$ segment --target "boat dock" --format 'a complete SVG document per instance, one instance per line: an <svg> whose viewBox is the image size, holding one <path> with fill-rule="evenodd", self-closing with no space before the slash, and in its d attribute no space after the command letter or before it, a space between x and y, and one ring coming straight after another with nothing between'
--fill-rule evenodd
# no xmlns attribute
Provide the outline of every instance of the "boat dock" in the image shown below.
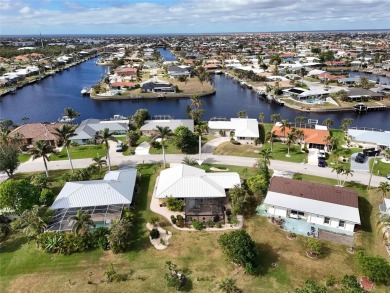
<svg viewBox="0 0 390 293"><path fill-rule="evenodd" d="M386 111L388 109L386 105L367 106L365 104L360 103L353 106L353 107L355 111L360 113L364 112L379 111Z"/></svg>

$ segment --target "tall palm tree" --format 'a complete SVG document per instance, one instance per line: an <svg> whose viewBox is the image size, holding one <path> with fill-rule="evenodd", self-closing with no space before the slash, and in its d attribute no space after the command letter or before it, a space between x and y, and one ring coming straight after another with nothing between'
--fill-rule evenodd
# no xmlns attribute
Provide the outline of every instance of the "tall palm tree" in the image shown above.
<svg viewBox="0 0 390 293"><path fill-rule="evenodd" d="M262 149L259 154L260 154L260 161L267 165L268 166L269 166L271 162L270 161L272 158L273 160L272 154L272 150L268 149Z"/></svg>
<svg viewBox="0 0 390 293"><path fill-rule="evenodd" d="M281 124L280 129L282 132L284 137L284 141L286 141L286 129L288 126L288 121L287 119L283 119L282 121L281 119Z"/></svg>
<svg viewBox="0 0 390 293"><path fill-rule="evenodd" d="M274 123L278 120L281 119L281 115L279 114L273 114L272 113L271 118L272 123Z"/></svg>
<svg viewBox="0 0 390 293"><path fill-rule="evenodd" d="M51 161L49 155L55 152L55 151L54 147L49 144L45 141L36 141L33 146L28 152L32 155L32 159L34 160L42 157L43 159L44 164L46 172L46 176L48 177L49 176L48 172L47 161Z"/></svg>
<svg viewBox="0 0 390 293"><path fill-rule="evenodd" d="M107 161L103 159L103 156L100 156L97 152L97 155L92 158L93 162L93 165L97 167L98 167L99 171L99 175L101 175L101 171L103 166L107 166Z"/></svg>
<svg viewBox="0 0 390 293"><path fill-rule="evenodd" d="M339 179L339 175L343 173L344 169L343 166L337 163L337 164L333 166L332 171L332 172L336 172L338 184L338 186L341 186L341 180Z"/></svg>
<svg viewBox="0 0 390 293"><path fill-rule="evenodd" d="M65 108L64 111L64 115L69 117L71 120L75 119L75 118L80 116L80 113L76 112L76 111L69 107L67 108Z"/></svg>
<svg viewBox="0 0 390 293"><path fill-rule="evenodd" d="M265 140L270 142L271 148L271 153L273 150L273 143L276 137L275 131L269 131L266 133Z"/></svg>
<svg viewBox="0 0 390 293"><path fill-rule="evenodd" d="M324 120L322 124L326 126L327 126L328 130L334 123L334 122L332 118L328 118Z"/></svg>
<svg viewBox="0 0 390 293"><path fill-rule="evenodd" d="M344 187L344 185L349 175L350 176L352 177L353 175L353 170L352 170L348 167L344 167L343 170L342 175L345 175L346 176L345 179L342 183L342 187Z"/></svg>
<svg viewBox="0 0 390 293"><path fill-rule="evenodd" d="M304 77L307 73L306 69L303 67L300 69L300 73L299 71L301 78L301 85L302 87Z"/></svg>
<svg viewBox="0 0 390 293"><path fill-rule="evenodd" d="M286 156L289 157L290 157L290 148L291 144L293 144L296 140L295 132L291 131L293 132L290 132L287 136L286 144L288 148L288 151Z"/></svg>
<svg viewBox="0 0 390 293"><path fill-rule="evenodd" d="M387 192L390 191L390 184L387 182L380 182L379 187L378 185L378 189L382 192L382 199L386 197Z"/></svg>
<svg viewBox="0 0 390 293"><path fill-rule="evenodd" d="M45 231L46 227L47 227L45 222L44 219L45 214L47 210L47 207L39 206L36 205L31 208L31 210L25 210L20 217L20 224L23 229L24 235L25 233L27 237L34 238Z"/></svg>
<svg viewBox="0 0 390 293"><path fill-rule="evenodd" d="M306 117L302 116L299 116L295 118L295 122L298 123L299 123L299 127L301 127L302 123L305 121Z"/></svg>
<svg viewBox="0 0 390 293"><path fill-rule="evenodd" d="M304 130L300 129L296 129L294 130L297 140L301 143L305 142L304 141Z"/></svg>
<svg viewBox="0 0 390 293"><path fill-rule="evenodd" d="M76 214L76 215L71 216L68 218L68 222L69 222L73 221L72 230L72 232L76 234L77 235L82 234L87 232L90 226L95 227L95 224L92 219L89 211L88 210L84 212L80 209L79 209Z"/></svg>
<svg viewBox="0 0 390 293"><path fill-rule="evenodd" d="M345 118L342 120L342 124L341 126L343 130L344 131L346 132L351 124L352 124L353 120L354 119L349 118Z"/></svg>
<svg viewBox="0 0 390 293"><path fill-rule="evenodd" d="M164 140L174 135L172 131L169 127L156 126L156 128L153 133L151 139L152 141L156 141L157 139L161 139L161 142L163 154L163 160L164 168L166 167L165 152L165 144Z"/></svg>
<svg viewBox="0 0 390 293"><path fill-rule="evenodd" d="M265 116L263 112L262 111L259 115L259 120L261 124L263 124Z"/></svg>
<svg viewBox="0 0 390 293"><path fill-rule="evenodd" d="M55 135L60 138L63 142L67 152L68 157L71 167L72 172L74 172L74 170L70 154L69 150L69 146L71 142L70 139L72 137L76 135L75 132L75 126L65 124L58 128L54 128L55 132Z"/></svg>
<svg viewBox="0 0 390 293"><path fill-rule="evenodd" d="M109 132L111 131L107 128L104 128L106 129L100 131L95 134L95 140L101 143L102 145L104 142L105 146L106 153L106 157L108 160L108 167L110 171L111 169L111 165L109 153L109 145L108 140L115 141L116 143L117 139Z"/></svg>

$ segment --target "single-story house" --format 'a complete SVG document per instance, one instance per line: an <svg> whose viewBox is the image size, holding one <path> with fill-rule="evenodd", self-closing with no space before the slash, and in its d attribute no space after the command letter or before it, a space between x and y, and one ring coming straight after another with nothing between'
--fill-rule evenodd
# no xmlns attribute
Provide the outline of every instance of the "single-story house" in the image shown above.
<svg viewBox="0 0 390 293"><path fill-rule="evenodd" d="M342 78L338 79L338 82L345 85L351 85L351 86L359 83L360 82L360 78L358 77L344 77L346 78Z"/></svg>
<svg viewBox="0 0 390 293"><path fill-rule="evenodd" d="M147 83L143 83L141 87L141 92L146 93L146 92L163 93L175 93L176 91L175 87L172 86L168 83L163 83L149 82L145 82Z"/></svg>
<svg viewBox="0 0 390 293"><path fill-rule="evenodd" d="M353 235L355 226L361 224L358 203L358 195L355 191L350 189L286 178L274 176L271 180L270 186L264 201L267 214L273 217L288 218L297 219L297 225L300 221L304 221L315 227L311 230L324 230L349 235Z"/></svg>
<svg viewBox="0 0 390 293"><path fill-rule="evenodd" d="M107 120L107 121L96 119L87 119L82 121L75 131L75 135L70 140L78 144L87 144L93 140L96 133L107 128L109 129L110 133L119 135L123 135L127 132L129 120Z"/></svg>
<svg viewBox="0 0 390 293"><path fill-rule="evenodd" d="M380 149L390 149L390 131L384 131L364 129L357 129L351 128L349 129L348 130L348 136L351 140L352 143L361 144L365 144L371 146L376 146Z"/></svg>
<svg viewBox="0 0 390 293"><path fill-rule="evenodd" d="M55 212L52 222L48 227L49 230L56 231L62 230L63 231L71 230L73 223L68 221L69 217L76 214L78 210L89 211L94 222L98 227L103 226L107 226L115 219L121 218L123 208L129 208L132 202L136 183L137 169L131 168L127 169L107 172L103 180L79 181L66 183L49 209Z"/></svg>
<svg viewBox="0 0 390 293"><path fill-rule="evenodd" d="M27 123L29 124L24 124L18 127L9 133L9 138L18 138L16 137L22 138L22 145L31 145L35 143L33 142L40 141L47 141L51 146L57 146L59 139L55 134L55 128L59 128L65 123L51 123L53 124L45 123Z"/></svg>
<svg viewBox="0 0 390 293"><path fill-rule="evenodd" d="M230 121L214 121L212 120L208 121L208 126L210 134L220 134L224 136L228 136L230 135L237 140L252 141L259 137L259 131L258 122L256 119L244 118L231 118Z"/></svg>
<svg viewBox="0 0 390 293"><path fill-rule="evenodd" d="M168 198L176 198L185 200L185 218L186 222L190 223L195 220L205 222L211 219L217 221L224 219L224 208L226 204L226 192L235 186L241 184L239 174L235 172L227 172L207 173L201 169L187 165L181 164L162 171L161 171L154 194L154 197L159 200L160 205L165 205Z"/></svg>
<svg viewBox="0 0 390 293"><path fill-rule="evenodd" d="M168 127L174 132L176 128L180 126L184 126L188 128L190 131L194 132L194 121L191 119L172 119L168 120L146 120L143 125L140 129L142 133L142 135L147 135L147 136L151 135L156 128L157 126L164 127Z"/></svg>
<svg viewBox="0 0 390 293"><path fill-rule="evenodd" d="M288 89L282 91L285 95L297 100L320 99L326 99L330 94L330 92L325 90L317 89L313 90L309 90L295 87L296 88L292 88Z"/></svg>
<svg viewBox="0 0 390 293"><path fill-rule="evenodd" d="M167 71L168 75L172 78L180 76L184 76L191 77L191 73L188 67L187 66L183 67L177 66L175 65L167 67Z"/></svg>
<svg viewBox="0 0 390 293"><path fill-rule="evenodd" d="M349 88L347 92L348 100L351 101L359 102L362 101L367 101L371 99L378 100L382 100L384 96L384 94L379 92L375 92L367 89L359 88Z"/></svg>
<svg viewBox="0 0 390 293"><path fill-rule="evenodd" d="M326 150L327 148L326 137L330 136L329 130L325 129L319 129L322 127L316 127L315 129L305 128L294 128L297 130L302 130L304 133L302 140L306 144L308 148L313 148ZM271 131L274 132L277 139L283 141L293 129L293 127L285 127L285 132L282 131L282 125L280 122L276 122Z"/></svg>

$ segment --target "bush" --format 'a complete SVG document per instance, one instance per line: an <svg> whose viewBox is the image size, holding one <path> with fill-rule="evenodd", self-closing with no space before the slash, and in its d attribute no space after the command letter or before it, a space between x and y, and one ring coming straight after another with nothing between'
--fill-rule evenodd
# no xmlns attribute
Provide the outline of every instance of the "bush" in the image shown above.
<svg viewBox="0 0 390 293"><path fill-rule="evenodd" d="M149 222L152 226L153 225L159 224L158 223L160 219L158 216L151 216L149 220Z"/></svg>
<svg viewBox="0 0 390 293"><path fill-rule="evenodd" d="M158 239L160 237L160 233L158 229L155 228L150 231L150 235L151 239Z"/></svg>
<svg viewBox="0 0 390 293"><path fill-rule="evenodd" d="M230 141L232 144L237 145L241 145L241 143L233 138L231 138Z"/></svg>
<svg viewBox="0 0 390 293"><path fill-rule="evenodd" d="M170 197L170 198L167 199L167 206L170 211L183 211L184 206L185 204L183 200Z"/></svg>
<svg viewBox="0 0 390 293"><path fill-rule="evenodd" d="M193 227L197 230L199 230L199 231L203 229L203 223L197 220L196 220L192 222Z"/></svg>
<svg viewBox="0 0 390 293"><path fill-rule="evenodd" d="M320 255L322 250L322 244L318 239L314 238L308 238L307 247L312 254L316 255Z"/></svg>
<svg viewBox="0 0 390 293"><path fill-rule="evenodd" d="M157 141L151 141L150 144L152 148L156 148L157 149L161 148L161 143Z"/></svg>
<svg viewBox="0 0 390 293"><path fill-rule="evenodd" d="M336 282L336 277L333 275L328 275L330 276L326 277L325 282L325 286L328 287L332 287Z"/></svg>
<svg viewBox="0 0 390 293"><path fill-rule="evenodd" d="M374 282L386 284L388 282L390 275L390 266L386 259L382 257L378 256L366 256L363 252L359 252L357 256L358 262L361 268L362 272Z"/></svg>
<svg viewBox="0 0 390 293"><path fill-rule="evenodd" d="M176 224L177 219L176 218L174 215L171 215L171 220L173 224Z"/></svg>
<svg viewBox="0 0 390 293"><path fill-rule="evenodd" d="M184 220L179 220L179 218L176 222L176 226L182 228L183 228L185 224Z"/></svg>
<svg viewBox="0 0 390 293"><path fill-rule="evenodd" d="M109 231L107 227L98 227L100 228L97 228L93 231L92 235L95 245L95 247L97 247L103 250L107 250L109 245L108 239Z"/></svg>

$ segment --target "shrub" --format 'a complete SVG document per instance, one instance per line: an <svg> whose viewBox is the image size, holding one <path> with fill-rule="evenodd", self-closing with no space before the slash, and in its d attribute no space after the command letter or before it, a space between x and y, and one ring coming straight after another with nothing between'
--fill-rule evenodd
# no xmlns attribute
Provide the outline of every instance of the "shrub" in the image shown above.
<svg viewBox="0 0 390 293"><path fill-rule="evenodd" d="M173 224L176 224L177 219L176 218L174 215L171 215L171 220Z"/></svg>
<svg viewBox="0 0 390 293"><path fill-rule="evenodd" d="M151 239L158 239L160 237L160 233L158 229L155 228L150 231L150 235Z"/></svg>
<svg viewBox="0 0 390 293"><path fill-rule="evenodd" d="M216 225L217 228L222 228L222 226L221 222L217 222Z"/></svg>
<svg viewBox="0 0 390 293"><path fill-rule="evenodd" d="M361 268L362 272L374 282L386 284L388 282L390 275L390 266L386 259L382 257L378 256L366 256L363 252L359 252L357 256L358 262Z"/></svg>
<svg viewBox="0 0 390 293"><path fill-rule="evenodd" d="M177 220L184 220L184 217L182 215L178 215L176 216Z"/></svg>
<svg viewBox="0 0 390 293"><path fill-rule="evenodd" d="M185 205L183 200L170 197L170 198L167 199L167 206L170 211L182 211Z"/></svg>
<svg viewBox="0 0 390 293"><path fill-rule="evenodd" d="M160 142L156 141L151 141L150 144L152 148L156 148L157 149L161 148L161 146Z"/></svg>
<svg viewBox="0 0 390 293"><path fill-rule="evenodd" d="M152 226L153 225L159 224L158 223L160 219L158 216L151 216L149 220L149 222Z"/></svg>
<svg viewBox="0 0 390 293"><path fill-rule="evenodd" d="M333 275L328 275L330 276L326 277L325 282L325 286L328 287L332 287L336 282L336 277Z"/></svg>
<svg viewBox="0 0 390 293"><path fill-rule="evenodd" d="M203 223L197 220L196 220L192 222L193 227L197 230L202 230L203 228Z"/></svg>
<svg viewBox="0 0 390 293"><path fill-rule="evenodd" d="M320 255L322 250L322 244L318 239L314 238L308 238L307 247L309 249L310 253L317 255Z"/></svg>
<svg viewBox="0 0 390 293"><path fill-rule="evenodd" d="M113 266L113 264L111 264L109 269L107 269L104 273L104 274L106 277L107 284L108 283L115 281L118 282L127 281L129 278L133 273L133 271L128 272L130 273L126 273L120 274L122 273L117 273Z"/></svg>
<svg viewBox="0 0 390 293"><path fill-rule="evenodd" d="M93 232L92 235L95 245L95 247L97 247L104 250L107 250L109 245L108 239L109 231L107 227L98 227L100 228L96 228Z"/></svg>
<svg viewBox="0 0 390 293"><path fill-rule="evenodd" d="M176 222L176 226L182 228L183 228L185 224L184 220L179 220L179 218Z"/></svg>

